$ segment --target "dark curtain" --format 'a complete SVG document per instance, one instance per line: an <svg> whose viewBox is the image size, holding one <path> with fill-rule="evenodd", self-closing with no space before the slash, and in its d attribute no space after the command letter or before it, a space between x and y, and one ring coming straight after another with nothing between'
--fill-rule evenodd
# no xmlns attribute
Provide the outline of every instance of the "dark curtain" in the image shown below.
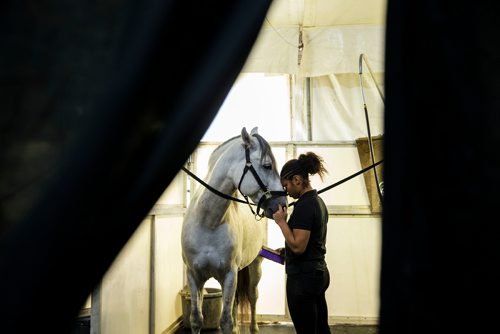
<svg viewBox="0 0 500 334"><path fill-rule="evenodd" d="M174 1L170 0L103 0L97 1L17 0L0 3L0 333L33 333L43 326L50 333L68 333L80 308L121 249L199 142L240 71L258 33L271 0Z"/></svg>
<svg viewBox="0 0 500 334"><path fill-rule="evenodd" d="M500 206L500 155L496 152L500 144L500 53L497 46L500 27L498 15L500 4L493 1L408 1L388 0L385 72L386 93L384 167L385 193L382 232L382 255L380 333L489 333L494 331L498 308L496 304L500 279L497 268L500 260L497 210Z"/></svg>

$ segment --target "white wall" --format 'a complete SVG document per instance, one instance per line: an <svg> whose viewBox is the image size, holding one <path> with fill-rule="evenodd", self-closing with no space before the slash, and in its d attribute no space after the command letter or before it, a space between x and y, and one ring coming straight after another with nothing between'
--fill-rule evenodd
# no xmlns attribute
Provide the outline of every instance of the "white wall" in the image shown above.
<svg viewBox="0 0 500 334"><path fill-rule="evenodd" d="M353 323L374 323L378 322L379 298L380 247L380 218L364 217L348 218L332 216L329 223L327 247L328 251L326 258L331 276L331 284L326 294L330 316L334 322Z"/></svg>
<svg viewBox="0 0 500 334"><path fill-rule="evenodd" d="M179 174L158 201L155 207L150 214L142 223L120 253L104 277L100 289L101 295L99 308L100 318L96 328L92 328L93 333L112 334L117 333L124 334L161 333L174 324L179 322L182 313L180 292L184 284L183 265L181 254L180 235L182 223L183 207L185 200L186 178L183 174ZM94 301L93 308L98 304Z"/></svg>
<svg viewBox="0 0 500 334"><path fill-rule="evenodd" d="M150 254L150 237L151 219L149 218L142 223L116 259L102 280L101 291L100 333L131 333L148 333L149 325Z"/></svg>
<svg viewBox="0 0 500 334"><path fill-rule="evenodd" d="M151 329L150 333L159 334L179 322L179 319L182 315L182 308L180 292L184 285L184 267L181 252L181 242L180 238L184 208L186 204L186 200L187 178L184 172L180 172L159 200L150 214L154 217L155 226L154 235L154 256L155 260L154 283L155 288L152 296L154 308L154 320L152 320Z"/></svg>
<svg viewBox="0 0 500 334"><path fill-rule="evenodd" d="M180 237L182 222L182 217L156 216L155 233L156 240L155 243L155 260L156 265L155 276L155 326L154 334L160 334L164 330L177 321L182 314L181 298L179 294L184 284L184 268L182 260L181 251Z"/></svg>

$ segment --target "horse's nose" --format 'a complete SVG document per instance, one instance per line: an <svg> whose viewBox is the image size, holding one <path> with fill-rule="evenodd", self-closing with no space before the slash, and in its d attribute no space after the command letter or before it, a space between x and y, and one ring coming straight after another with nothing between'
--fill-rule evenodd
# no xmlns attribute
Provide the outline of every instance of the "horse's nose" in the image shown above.
<svg viewBox="0 0 500 334"><path fill-rule="evenodd" d="M287 206L287 201L285 196L281 196L272 199L268 201L268 205L266 205L266 209L264 211L265 216L272 219L272 217L273 213L277 211L280 205L283 207Z"/></svg>
<svg viewBox="0 0 500 334"><path fill-rule="evenodd" d="M270 207L268 207L265 211L265 216L270 219L274 218L273 217L273 213L278 209L274 210Z"/></svg>

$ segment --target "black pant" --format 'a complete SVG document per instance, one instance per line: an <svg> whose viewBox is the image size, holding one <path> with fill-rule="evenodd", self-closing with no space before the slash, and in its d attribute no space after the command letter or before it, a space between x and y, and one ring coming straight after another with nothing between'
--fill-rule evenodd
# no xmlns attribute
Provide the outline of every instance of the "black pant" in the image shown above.
<svg viewBox="0 0 500 334"><path fill-rule="evenodd" d="M328 269L324 271L318 270L308 273L304 273L287 275L286 289L288 306L293 323L296 330L297 334L319 334L330 333L330 329L328 325L328 311L325 296L325 292L329 286L330 280Z"/></svg>

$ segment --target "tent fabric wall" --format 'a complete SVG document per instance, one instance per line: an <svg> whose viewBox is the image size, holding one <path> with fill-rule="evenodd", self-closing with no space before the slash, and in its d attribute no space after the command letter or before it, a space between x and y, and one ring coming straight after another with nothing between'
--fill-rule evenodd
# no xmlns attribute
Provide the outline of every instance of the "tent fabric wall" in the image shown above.
<svg viewBox="0 0 500 334"><path fill-rule="evenodd" d="M155 309L151 310L154 321L153 325L155 334L162 334L167 329L178 323L180 315L182 317L182 306L181 297L179 293L184 286L184 265L182 259L181 244L180 238L182 223L182 215L168 213L160 215L154 215L155 223L155 231L154 235L155 245L154 253L155 261L153 301L151 305Z"/></svg>
<svg viewBox="0 0 500 334"><path fill-rule="evenodd" d="M100 288L100 320L99 327L92 326L93 332L101 334L108 333L149 333L150 293L150 283L151 263L154 259L150 257L152 219L149 217L143 221L116 258L104 276Z"/></svg>
<svg viewBox="0 0 500 334"><path fill-rule="evenodd" d="M332 215L329 221L327 262L329 266L331 277L331 285L326 293L331 323L370 324L378 324L379 318L380 291L379 286L380 280L381 236L381 221L380 217L366 215L352 216Z"/></svg>
<svg viewBox="0 0 500 334"><path fill-rule="evenodd" d="M311 77L341 73L356 73L358 69L357 59L360 53L366 54L371 58L374 72L384 72L385 16L386 0L317 0L313 1L305 0L275 0L272 4L258 38L248 58L244 68L243 72L287 73L307 77ZM298 49L301 41L303 47Z"/></svg>
<svg viewBox="0 0 500 334"><path fill-rule="evenodd" d="M225 100L201 141L208 142L212 141L220 142L239 134L242 128L246 126L249 131L253 126L258 126L259 132L265 133L267 141L283 141L291 139L291 135L288 123L284 124L283 120L289 119L290 109L290 78L286 75L270 75L263 73L241 73L238 77ZM279 131L274 131L279 124Z"/></svg>
<svg viewBox="0 0 500 334"><path fill-rule="evenodd" d="M309 26L326 26L341 25L364 24L380 24L385 22L386 0L281 0L275 0L272 5L268 13L267 18L278 26L296 25Z"/></svg>
<svg viewBox="0 0 500 334"><path fill-rule="evenodd" d="M307 77L312 77L328 75L335 73L358 73L358 58L360 54L368 54L372 62L374 72L384 72L384 37L385 27L381 25L358 25L323 27L270 27L268 22L263 28L255 45L246 62L243 72L286 73ZM302 30L303 51L299 52L299 35Z"/></svg>
<svg viewBox="0 0 500 334"><path fill-rule="evenodd" d="M91 333L110 334L114 333L131 334L150 332L156 334L161 334L178 326L182 311L180 292L184 286L184 266L181 253L180 236L182 223L188 196L188 176L181 170L162 194L141 224L120 252L104 275L102 280L93 293L98 295L99 300L91 300L90 305L85 306L91 308Z"/></svg>
<svg viewBox="0 0 500 334"><path fill-rule="evenodd" d="M358 138L368 136L362 94L364 93L372 136L383 134L384 105L371 77L363 73L363 93L361 87L359 74L338 74L311 78L311 107L312 139L316 141L351 141ZM377 83L383 88L383 82L378 81ZM380 80L380 76L376 76L375 80Z"/></svg>
<svg viewBox="0 0 500 334"><path fill-rule="evenodd" d="M309 88L304 85L294 85L293 78L287 75L265 75L261 73L241 73L223 104L216 117L202 139L204 142L225 140L236 134L244 126L248 127L258 126L259 130L267 134L268 141L289 141L299 137L307 141L307 135L303 135L309 125L303 114L310 114L311 141L342 141L353 142L358 138L368 136L359 74L349 73L315 77L310 79ZM369 117L371 132L373 136L383 134L383 102L376 88L375 83L364 66L362 71L363 91ZM301 103L302 110L292 117L292 121L296 123L291 127L289 121L292 101L298 101L299 97L303 97L303 104ZM375 79L380 87L384 89L382 73L375 73ZM275 130L278 125L280 130Z"/></svg>

